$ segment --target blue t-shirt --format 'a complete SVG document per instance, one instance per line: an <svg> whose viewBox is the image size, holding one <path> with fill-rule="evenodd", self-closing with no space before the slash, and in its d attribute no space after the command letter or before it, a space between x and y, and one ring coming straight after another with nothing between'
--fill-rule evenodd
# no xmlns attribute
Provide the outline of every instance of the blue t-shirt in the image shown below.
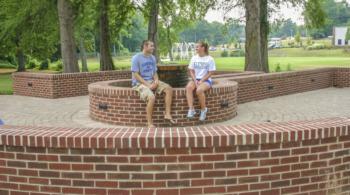
<svg viewBox="0 0 350 195"><path fill-rule="evenodd" d="M156 58L152 55L150 56L146 56L142 53L139 53L134 56L133 55L132 62L131 71L134 72L138 72L143 79L147 81L152 80L153 80L153 77L157 70L156 62ZM138 84L139 83L135 78L133 74L132 79L132 86L134 86Z"/></svg>

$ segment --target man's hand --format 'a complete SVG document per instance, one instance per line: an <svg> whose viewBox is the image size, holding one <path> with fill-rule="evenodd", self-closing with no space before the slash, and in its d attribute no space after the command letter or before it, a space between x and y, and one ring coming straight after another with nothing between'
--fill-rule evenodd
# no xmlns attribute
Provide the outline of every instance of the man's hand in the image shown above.
<svg viewBox="0 0 350 195"><path fill-rule="evenodd" d="M154 82L156 85L157 87L159 84L159 80L157 78Z"/></svg>
<svg viewBox="0 0 350 195"><path fill-rule="evenodd" d="M149 88L152 90L154 90L158 87L159 81L160 80L155 80L156 81L152 82L152 85L151 83Z"/></svg>

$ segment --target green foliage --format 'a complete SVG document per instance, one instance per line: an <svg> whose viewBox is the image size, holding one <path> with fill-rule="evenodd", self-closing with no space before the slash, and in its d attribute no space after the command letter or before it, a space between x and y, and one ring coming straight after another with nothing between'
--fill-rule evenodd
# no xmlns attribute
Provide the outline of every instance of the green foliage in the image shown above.
<svg viewBox="0 0 350 195"><path fill-rule="evenodd" d="M295 36L295 41L300 44L301 42L301 35L299 31L298 30Z"/></svg>
<svg viewBox="0 0 350 195"><path fill-rule="evenodd" d="M314 6L314 8L306 12L306 23L310 30L310 35L315 38L321 38L333 35L333 26L347 26L350 16L350 12L349 5L346 1L324 0L316 0L310 1L310 3L308 3L311 7ZM309 15L313 15L315 21L321 20L322 22L322 17L325 16L325 18L322 25L310 25L310 19ZM323 11L318 11L321 9Z"/></svg>
<svg viewBox="0 0 350 195"><path fill-rule="evenodd" d="M221 52L221 57L228 57L229 55L228 51L226 50L225 50Z"/></svg>
<svg viewBox="0 0 350 195"><path fill-rule="evenodd" d="M28 62L26 66L26 69L33 69L37 67L37 64L32 60Z"/></svg>
<svg viewBox="0 0 350 195"><path fill-rule="evenodd" d="M288 20L278 20L273 22L270 26L271 31L270 33L270 37L290 37L293 33L297 32L297 24L290 19L286 19Z"/></svg>
<svg viewBox="0 0 350 195"><path fill-rule="evenodd" d="M281 63L277 63L275 66L275 72L282 72L282 70L280 64Z"/></svg>
<svg viewBox="0 0 350 195"><path fill-rule="evenodd" d="M15 69L16 67L16 66L5 61L0 61L0 69L6 69L4 68L9 69Z"/></svg>
<svg viewBox="0 0 350 195"><path fill-rule="evenodd" d="M346 38L346 40L350 40L350 25L347 29ZM350 23L350 20L349 21Z"/></svg>
<svg viewBox="0 0 350 195"><path fill-rule="evenodd" d="M127 27L127 30L128 34L124 35L122 39L122 43L123 47L127 48L130 52L133 52L140 51L140 46L143 40L147 39L147 27L144 19L140 14L136 13L132 18L131 25Z"/></svg>
<svg viewBox="0 0 350 195"><path fill-rule="evenodd" d="M244 50L234 50L230 52L230 57L244 57L245 55L245 54Z"/></svg>
<svg viewBox="0 0 350 195"><path fill-rule="evenodd" d="M309 0L306 2L304 14L305 18L306 25L312 28L319 28L324 26L326 21L325 22L326 14L324 9L322 6L323 0Z"/></svg>
<svg viewBox="0 0 350 195"><path fill-rule="evenodd" d="M24 52L24 53L40 59L44 59L52 54L56 49L55 45L58 43L58 24L56 4L54 0L40 1L42 0L31 0L33 1L25 0L2 0L0 3L0 19L0 25L1 26L0 33L0 53L7 54L16 54L16 48L21 48Z"/></svg>
<svg viewBox="0 0 350 195"><path fill-rule="evenodd" d="M325 49L326 48L324 44L318 43L316 43L310 46L307 46L306 49L309 50L316 50Z"/></svg>
<svg viewBox="0 0 350 195"><path fill-rule="evenodd" d="M244 37L244 27L241 25L237 23L232 23L225 25L218 22L214 22L210 23L204 20L203 20L195 22L193 25L187 27L186 29L181 32L180 33L180 42L195 42L199 40L202 40L207 39L207 40L210 45L214 45L225 44L235 41L239 42L241 37Z"/></svg>
<svg viewBox="0 0 350 195"><path fill-rule="evenodd" d="M39 70L48 70L49 68L49 61L48 60L44 60L44 61L40 63L39 68Z"/></svg>
<svg viewBox="0 0 350 195"><path fill-rule="evenodd" d="M63 69L63 64L64 63L60 62L56 65L55 71L62 71Z"/></svg>
<svg viewBox="0 0 350 195"><path fill-rule="evenodd" d="M312 38L313 37L308 37L307 40L307 44L308 46L312 45L312 41L313 43Z"/></svg>
<svg viewBox="0 0 350 195"><path fill-rule="evenodd" d="M286 70L288 71L292 71L292 68L290 63L288 63L287 66Z"/></svg>

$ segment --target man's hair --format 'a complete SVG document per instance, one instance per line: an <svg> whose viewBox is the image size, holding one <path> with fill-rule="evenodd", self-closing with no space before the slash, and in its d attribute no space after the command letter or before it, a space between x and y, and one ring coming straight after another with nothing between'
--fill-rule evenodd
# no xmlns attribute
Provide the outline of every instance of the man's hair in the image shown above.
<svg viewBox="0 0 350 195"><path fill-rule="evenodd" d="M206 55L209 55L209 44L207 42L203 41L198 41L197 43L201 45L201 46L205 48L205 51Z"/></svg>
<svg viewBox="0 0 350 195"><path fill-rule="evenodd" d="M151 43L153 43L153 41L149 40L144 40L141 45L141 51L143 51L145 45L146 46L147 46Z"/></svg>

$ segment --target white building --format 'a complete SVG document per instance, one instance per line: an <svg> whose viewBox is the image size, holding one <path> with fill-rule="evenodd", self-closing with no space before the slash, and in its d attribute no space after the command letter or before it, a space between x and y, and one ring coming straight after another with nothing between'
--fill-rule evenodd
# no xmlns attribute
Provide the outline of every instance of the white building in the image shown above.
<svg viewBox="0 0 350 195"><path fill-rule="evenodd" d="M350 40L346 40L346 36L348 29L348 27L334 27L333 30L333 45L337 46L341 46L350 45Z"/></svg>

